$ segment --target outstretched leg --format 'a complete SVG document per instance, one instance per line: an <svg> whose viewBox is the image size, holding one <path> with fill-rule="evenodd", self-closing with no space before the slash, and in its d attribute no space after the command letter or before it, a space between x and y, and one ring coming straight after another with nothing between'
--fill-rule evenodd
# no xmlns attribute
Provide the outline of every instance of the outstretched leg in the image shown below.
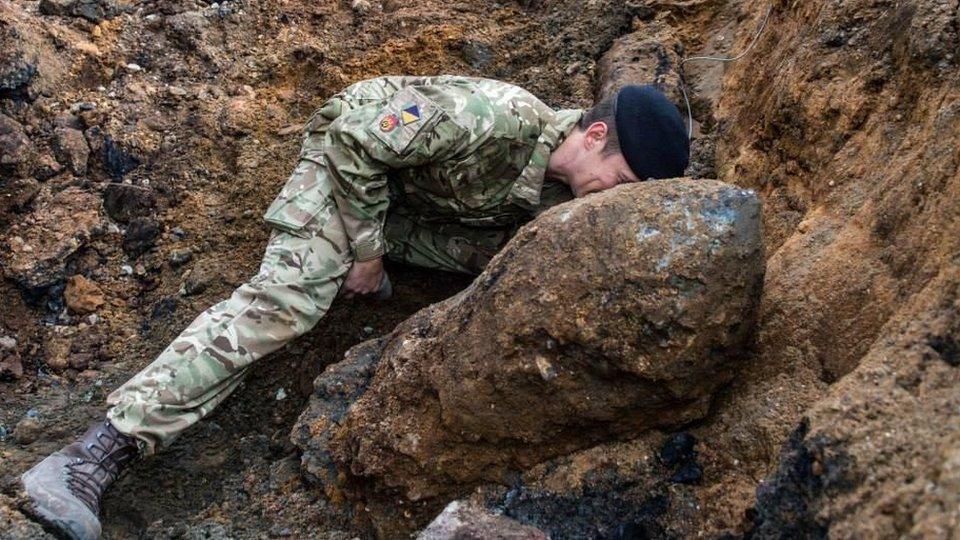
<svg viewBox="0 0 960 540"><path fill-rule="evenodd" d="M294 224L287 230L273 232L257 276L235 290L231 297L204 311L146 368L108 396L109 411L106 420L90 428L80 440L52 454L20 477L32 505L29 511L68 538L92 539L100 537L99 507L101 495L138 454L149 454L170 444L179 434L209 413L235 389L254 362L312 328L329 309L353 261L344 229L332 197L327 173L318 160L302 159L271 211Z"/></svg>

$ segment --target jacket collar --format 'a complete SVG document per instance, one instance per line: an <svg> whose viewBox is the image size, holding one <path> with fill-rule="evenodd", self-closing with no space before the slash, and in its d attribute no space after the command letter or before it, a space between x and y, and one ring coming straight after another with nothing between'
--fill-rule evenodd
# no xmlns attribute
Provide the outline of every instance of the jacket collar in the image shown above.
<svg viewBox="0 0 960 540"><path fill-rule="evenodd" d="M540 202L542 188L550 154L554 151L576 126L583 114L583 109L567 109L558 111L553 115L547 118L542 131L536 143L530 159L511 188L508 199L512 203L531 208L536 207Z"/></svg>

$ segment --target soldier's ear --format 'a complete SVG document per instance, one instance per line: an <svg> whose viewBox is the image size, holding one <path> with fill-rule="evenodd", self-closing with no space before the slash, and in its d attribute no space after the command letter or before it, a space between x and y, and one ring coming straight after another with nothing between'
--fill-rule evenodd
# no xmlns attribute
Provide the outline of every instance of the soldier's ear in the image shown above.
<svg viewBox="0 0 960 540"><path fill-rule="evenodd" d="M584 145L587 150L603 149L606 143L608 126L600 120L589 125L584 132Z"/></svg>

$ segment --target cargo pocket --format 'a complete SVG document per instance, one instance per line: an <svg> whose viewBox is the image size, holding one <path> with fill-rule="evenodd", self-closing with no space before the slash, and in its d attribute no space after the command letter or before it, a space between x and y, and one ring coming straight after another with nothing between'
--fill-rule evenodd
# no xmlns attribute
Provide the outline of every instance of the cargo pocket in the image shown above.
<svg viewBox="0 0 960 540"><path fill-rule="evenodd" d="M321 153L301 153L301 159L277 198L272 202L264 215L264 219L271 225L285 231L304 237L311 235L304 228L315 219L328 218L335 205L332 195L332 184Z"/></svg>

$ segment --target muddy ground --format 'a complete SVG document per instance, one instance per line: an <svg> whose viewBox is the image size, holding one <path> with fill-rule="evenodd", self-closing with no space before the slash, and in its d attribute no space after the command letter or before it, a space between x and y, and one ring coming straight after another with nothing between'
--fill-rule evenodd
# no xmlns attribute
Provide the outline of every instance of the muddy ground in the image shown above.
<svg viewBox="0 0 960 540"><path fill-rule="evenodd" d="M294 164L300 125L326 97L355 81L382 74L462 73L503 79L522 85L555 107L586 107L603 88L602 57L612 47L625 63L737 52L749 43L769 4L758 0L660 1L656 0L374 1L79 2L0 0L0 260L5 278L0 283L0 479L4 494L14 496L16 475L102 417L104 396L150 361L194 316L255 273L268 231L259 218ZM957 483L958 338L960 76L960 9L954 0L917 0L898 2L774 2L769 25L749 57L737 64L686 63L698 131L692 175L711 176L757 190L763 200L767 272L752 349L705 419L673 433L653 431L632 441L612 442L525 472L521 486L484 488L483 496L509 515L563 537L691 536L696 535L946 537L960 522L950 491ZM331 501L303 481L289 433L312 388L312 379L356 342L386 333L408 315L465 287L470 279L391 266L397 294L389 303L356 302L337 306L316 330L269 358L219 410L163 454L138 465L106 498L103 514L106 538L347 537L372 535L363 504ZM663 456L671 441L690 441L698 441L677 463ZM667 45L633 46L653 34ZM85 287L67 279L78 274L95 284Z"/></svg>

